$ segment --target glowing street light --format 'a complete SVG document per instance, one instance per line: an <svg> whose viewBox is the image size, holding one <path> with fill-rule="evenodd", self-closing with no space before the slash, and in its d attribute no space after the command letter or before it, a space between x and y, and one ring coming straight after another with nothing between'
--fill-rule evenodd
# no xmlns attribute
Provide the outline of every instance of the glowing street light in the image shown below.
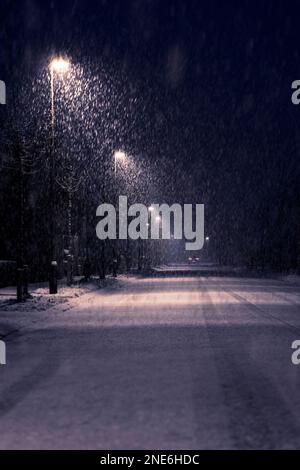
<svg viewBox="0 0 300 470"><path fill-rule="evenodd" d="M116 151L115 154L115 159L118 160L118 159L121 160L125 158L126 156L125 152L121 151Z"/></svg>
<svg viewBox="0 0 300 470"><path fill-rule="evenodd" d="M209 240L209 236L206 236L205 239L208 243Z"/></svg>
<svg viewBox="0 0 300 470"><path fill-rule="evenodd" d="M116 177L117 165L117 161L124 161L126 159L126 155L124 151L119 150L114 152L114 167L115 175Z"/></svg>
<svg viewBox="0 0 300 470"><path fill-rule="evenodd" d="M54 199L54 148L55 144L54 140L55 118L54 93L54 74L62 75L68 71L70 67L70 62L62 57L55 57L49 62L50 76L51 102L51 134L50 157L50 214L51 218L50 237L50 251L51 261L50 265L49 292L51 294L57 294L57 265L55 253L54 239L55 233Z"/></svg>
<svg viewBox="0 0 300 470"><path fill-rule="evenodd" d="M54 143L54 129L55 119L54 98L54 73L61 75L65 73L69 70L70 66L70 62L68 60L64 59L61 57L56 57L51 60L49 64L50 73L51 79L51 106L52 128L52 143Z"/></svg>
<svg viewBox="0 0 300 470"><path fill-rule="evenodd" d="M70 62L68 60L64 59L61 57L56 57L51 60L49 64L51 83L51 106L52 128L52 145L54 145L54 129L55 119L54 98L54 73L61 75L65 73L69 70L70 66Z"/></svg>
<svg viewBox="0 0 300 470"><path fill-rule="evenodd" d="M68 71L70 67L70 62L67 60L61 57L57 57L52 59L49 65L50 70L60 74L60 73L64 73Z"/></svg>

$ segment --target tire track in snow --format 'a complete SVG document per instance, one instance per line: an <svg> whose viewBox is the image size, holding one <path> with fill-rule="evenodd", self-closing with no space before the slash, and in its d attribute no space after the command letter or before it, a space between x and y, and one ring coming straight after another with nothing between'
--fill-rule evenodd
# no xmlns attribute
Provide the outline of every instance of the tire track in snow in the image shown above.
<svg viewBox="0 0 300 470"><path fill-rule="evenodd" d="M206 320L208 332L214 352L216 365L219 373L219 378L224 394L224 401L229 411L230 430L237 449L264 449L297 448L299 444L300 426L282 398L279 392L262 368L262 364L258 360L247 345L252 344L255 338L258 348L263 348L263 340L265 336L276 334L277 327L271 324L267 327L262 324L254 325L243 323L244 311L239 322L233 323L228 322L228 306L224 298L224 304L213 302L221 298L213 299L202 277L200 287L203 291L206 305L208 304L203 313ZM238 309L237 320L242 308L249 312L249 303L244 302L243 297L233 297L241 303L230 307L234 310ZM217 297L228 294L220 284L216 283ZM264 336L263 328L267 328Z"/></svg>

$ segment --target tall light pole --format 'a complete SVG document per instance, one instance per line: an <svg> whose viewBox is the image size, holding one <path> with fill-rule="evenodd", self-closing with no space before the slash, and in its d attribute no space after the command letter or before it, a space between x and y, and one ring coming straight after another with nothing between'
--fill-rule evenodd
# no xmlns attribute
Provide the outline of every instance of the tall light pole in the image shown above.
<svg viewBox="0 0 300 470"><path fill-rule="evenodd" d="M117 215L118 215L118 210L117 191L117 162L119 161L123 161L126 159L126 155L124 151L120 150L114 152L114 169L115 189L115 196L116 194L115 200ZM114 252L113 265L113 275L115 276L117 275L118 255L118 244L116 239L115 244ZM127 238L127 251L128 249L128 236ZM118 221L118 216L117 218Z"/></svg>
<svg viewBox="0 0 300 470"><path fill-rule="evenodd" d="M55 167L55 113L54 90L54 73L61 75L68 71L70 65L69 61L59 57L52 59L49 65L50 73L51 110L51 132L50 155L50 256L49 279L49 294L57 294L57 263L55 253L55 245L54 241L55 233L55 221L54 198L54 189Z"/></svg>

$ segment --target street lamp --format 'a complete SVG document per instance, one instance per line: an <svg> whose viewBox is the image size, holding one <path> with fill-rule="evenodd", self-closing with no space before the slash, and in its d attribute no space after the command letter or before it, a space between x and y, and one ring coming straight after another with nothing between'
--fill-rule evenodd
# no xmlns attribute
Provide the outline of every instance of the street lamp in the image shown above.
<svg viewBox="0 0 300 470"><path fill-rule="evenodd" d="M54 148L54 131L55 120L54 97L54 73L57 73L58 75L62 75L68 71L70 66L70 62L68 60L64 59L61 57L56 57L58 58L53 58L50 62L49 67L50 71L51 89L51 114L52 132L52 136L51 143Z"/></svg>
<svg viewBox="0 0 300 470"><path fill-rule="evenodd" d="M54 149L55 141L54 143L55 119L54 92L54 74L62 75L68 71L71 63L61 57L56 57L51 60L49 64L50 74L51 107L51 133L50 156L50 227L50 258L51 256L49 275L49 294L57 294L57 263L55 253L55 243L54 245L55 230L54 197Z"/></svg>
<svg viewBox="0 0 300 470"><path fill-rule="evenodd" d="M114 152L114 168L115 176L116 178L117 166L117 160L122 161L126 159L126 155L124 151L119 150Z"/></svg>
<svg viewBox="0 0 300 470"><path fill-rule="evenodd" d="M115 193L117 212L118 214L117 194L117 187L116 183L117 175L117 161L122 161L126 160L126 156L125 152L121 150L118 150L114 152L114 169L115 189ZM114 268L114 276L118 275L117 274L117 260L118 244L116 239L115 241L114 256L114 260L113 264ZM128 237L127 239L127 251L128 249Z"/></svg>
<svg viewBox="0 0 300 470"><path fill-rule="evenodd" d="M61 57L57 57L52 59L49 66L51 68L49 69L58 73L64 73L68 71L70 67L70 62L67 60Z"/></svg>

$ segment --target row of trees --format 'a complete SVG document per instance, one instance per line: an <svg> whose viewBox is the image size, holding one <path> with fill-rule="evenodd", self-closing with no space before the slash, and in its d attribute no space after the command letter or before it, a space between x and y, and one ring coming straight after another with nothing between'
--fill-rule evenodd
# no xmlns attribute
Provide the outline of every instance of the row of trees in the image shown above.
<svg viewBox="0 0 300 470"><path fill-rule="evenodd" d="M132 104L137 98L123 93L119 96L117 88L106 90L110 102L102 104L105 80L84 75L74 67L67 79L57 78L55 99L56 111L54 170L55 177L54 192L50 191L51 186L50 175L51 165L50 154L51 119L49 93L49 79L46 62L44 72L34 80L24 72L8 92L8 105L1 115L1 192L3 196L1 203L4 217L1 229L1 243L0 250L2 259L16 260L18 276L27 277L27 266L30 267L30 281L36 281L48 279L53 231L51 227L55 226L54 243L60 277L65 275L71 284L73 274L83 274L87 277L92 273L98 273L101 278L108 272L118 269L127 270L134 268L141 269L162 261L164 251L159 243L121 242L99 241L95 233L96 219L95 214L97 206L102 202L116 202L116 195L127 194L131 202L143 202L148 205L155 201L164 201L167 196L171 202L179 183L183 189L186 183L182 164L179 171L168 159L153 160L137 146L132 145L132 126L137 122L126 114L119 114L117 121L111 114L114 105L112 97L118 107L121 100L138 116L140 103ZM114 152L124 141L127 152L124 162L119 163L114 173ZM48 208L54 204L54 221ZM98 89L101 82L101 95Z"/></svg>

